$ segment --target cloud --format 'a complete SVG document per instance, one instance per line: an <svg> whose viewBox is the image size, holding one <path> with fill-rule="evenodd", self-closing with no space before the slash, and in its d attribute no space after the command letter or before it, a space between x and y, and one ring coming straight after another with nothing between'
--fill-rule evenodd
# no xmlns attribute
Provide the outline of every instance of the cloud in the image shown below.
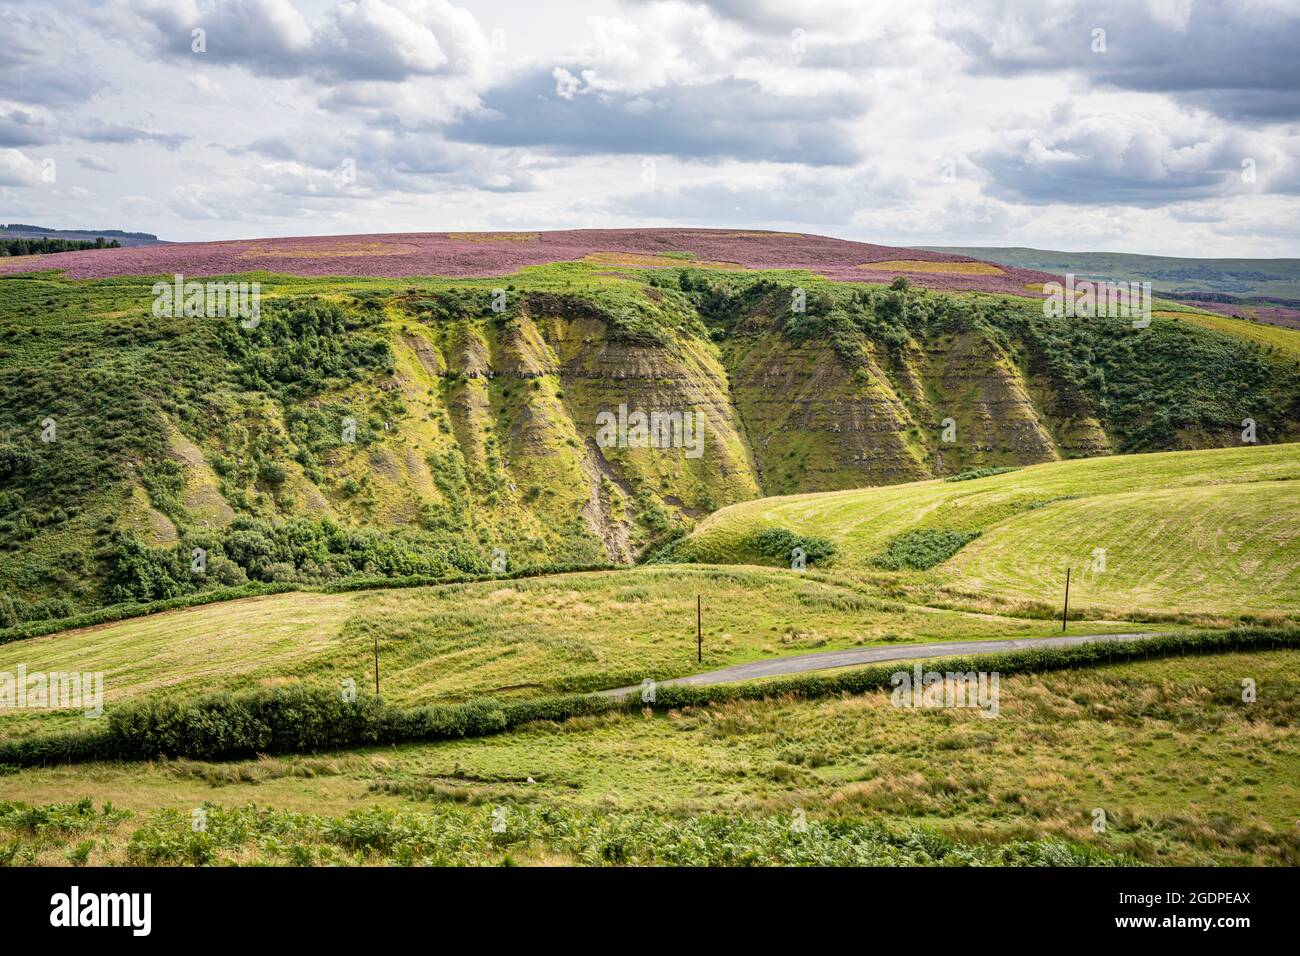
<svg viewBox="0 0 1300 956"><path fill-rule="evenodd" d="M0 149L0 186L17 186L24 187L42 183L42 165L16 149Z"/></svg>
<svg viewBox="0 0 1300 956"><path fill-rule="evenodd" d="M0 7L0 16L5 26L4 40L0 42L0 99L29 104L60 105L85 101L105 86L103 78L85 70L77 35L68 24L45 11L6 5Z"/></svg>
<svg viewBox="0 0 1300 956"><path fill-rule="evenodd" d="M187 184L173 189L167 199L167 207L174 213L186 220L238 220L242 217L256 215L257 209L248 207L223 191L200 184Z"/></svg>
<svg viewBox="0 0 1300 956"><path fill-rule="evenodd" d="M69 133L73 138L90 142L109 144L125 144L145 142L156 143L171 151L177 151L190 137L183 134L157 132L126 124L107 123L98 119L91 119L69 129Z"/></svg>
<svg viewBox="0 0 1300 956"><path fill-rule="evenodd" d="M113 173L118 171L118 167L111 161L96 155L87 155L76 158L78 165L82 168L91 171Z"/></svg>
<svg viewBox="0 0 1300 956"><path fill-rule="evenodd" d="M1202 108L1226 118L1282 122L1300 118L1300 6L1285 0L1242 0L1234 3L1181 0L1102 0L1088 3L1024 4L1009 0L976 0L945 21L942 29L964 49L975 72L998 75L1065 70L1074 71L1094 84L1133 91L1170 94L1180 102ZM1104 31L1104 50L1098 49L1101 36L1093 31Z"/></svg>
<svg viewBox="0 0 1300 956"><path fill-rule="evenodd" d="M1058 129L1045 125L1037 130L1009 133L998 145L976 152L971 159L990 177L992 195L1012 202L1142 206L1149 207L1222 195L1233 185L1242 157L1251 154L1252 146L1240 137L1228 135L1197 136L1180 143L1167 126L1161 127L1140 117L1111 114L1074 119Z"/></svg>
<svg viewBox="0 0 1300 956"><path fill-rule="evenodd" d="M748 176L745 181L715 177L686 184L630 192L611 201L609 209L617 214L667 221L699 223L745 224L763 222L806 225L848 225L863 211L904 204L914 197L913 186L901 177L888 175L870 166L850 172L825 171Z"/></svg>
<svg viewBox="0 0 1300 956"><path fill-rule="evenodd" d="M56 138L53 132L47 125L44 118L22 108L16 108L0 112L0 147L12 147L48 144Z"/></svg>
<svg viewBox="0 0 1300 956"><path fill-rule="evenodd" d="M481 109L446 127L449 139L500 146L540 146L563 153L664 154L700 159L731 158L808 164L813 166L850 165L862 158L862 151L845 127L845 116L865 110L865 96L777 96L767 92L756 81L728 78L690 85L662 87L637 93L596 90L580 84L572 71L558 67L556 71L533 70L487 93Z"/></svg>
<svg viewBox="0 0 1300 956"><path fill-rule="evenodd" d="M804 0L796 5L783 0L704 0L701 4L722 18L758 30L769 33L780 30L806 29L827 24L844 25L860 18L862 13L861 0Z"/></svg>
<svg viewBox="0 0 1300 956"><path fill-rule="evenodd" d="M258 76L312 78L326 82L377 81L398 82L412 77L470 73L480 68L490 55L489 45L471 14L443 0L345 0L332 6L320 21L311 22L288 0L215 0L201 5L191 0L118 0L106 17L127 37L131 23L143 30L144 43L169 57L244 67ZM201 30L202 51L196 52L195 30Z"/></svg>
<svg viewBox="0 0 1300 956"><path fill-rule="evenodd" d="M319 174L337 178L345 167L355 174L355 184L341 195L355 195L362 189L367 192L388 190L405 193L427 194L435 184L445 187L481 189L490 192L519 192L537 189L538 179L526 157L510 151L494 151L457 143L449 143L428 132L369 130L325 142L305 136L268 136L233 151L239 154L257 155L282 165L281 174L291 167L299 167L293 175L307 180Z"/></svg>

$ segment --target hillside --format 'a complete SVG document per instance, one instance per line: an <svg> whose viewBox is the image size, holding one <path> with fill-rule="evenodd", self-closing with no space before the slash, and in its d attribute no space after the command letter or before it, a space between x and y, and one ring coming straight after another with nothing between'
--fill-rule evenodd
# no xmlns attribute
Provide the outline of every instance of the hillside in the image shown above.
<svg viewBox="0 0 1300 956"><path fill-rule="evenodd" d="M892 580L897 595L942 606L986 607L1003 611L1060 608L1066 568L1072 568L1071 605L1080 614L1143 615L1149 611L1297 615L1300 605L1300 445L1138 455L1044 464L984 477L756 500L715 512L672 550L676 560L773 564L786 558L763 553L759 536L765 529L783 528L797 538L823 538L835 548L835 570L874 571L877 584Z"/></svg>
<svg viewBox="0 0 1300 956"><path fill-rule="evenodd" d="M982 467L1023 465L1114 453L1238 445L1248 416L1262 444L1300 439L1300 353L1289 339L1240 335L1198 312L1162 306L1146 330L1115 319L1051 319L1015 274L979 272L969 260L781 234L654 230L641 233L412 238L414 259L395 242L300 240L165 246L43 256L37 267L113 271L276 264L278 270L241 276L261 284L261 320L251 329L229 319L155 316L153 276L79 279L48 272L0 278L0 624L55 617L115 602L152 600L245 581L320 583L358 576L439 575L546 564L572 567L631 562L680 536L716 508L764 496L895 484ZM625 409L702 416L704 441L698 457L681 447L600 447L600 415ZM447 268L459 274L499 272L547 255L560 259L497 278L320 278L316 270ZM195 547L207 554L203 572L191 568ZM1011 282L1024 296L997 291Z"/></svg>
<svg viewBox="0 0 1300 956"><path fill-rule="evenodd" d="M594 229L531 232L370 234L166 244L128 250L107 257L65 253L22 264L0 263L0 273L55 268L74 278L163 275L210 276L262 271L295 276L409 277L436 276L462 278L506 275L526 266L582 262L611 267L654 268L693 267L712 271L801 270L843 281L879 281L898 274L913 276L919 284L934 288L993 291L1019 294L1051 277L1046 273L973 261L970 257L864 243L808 234L716 229Z"/></svg>

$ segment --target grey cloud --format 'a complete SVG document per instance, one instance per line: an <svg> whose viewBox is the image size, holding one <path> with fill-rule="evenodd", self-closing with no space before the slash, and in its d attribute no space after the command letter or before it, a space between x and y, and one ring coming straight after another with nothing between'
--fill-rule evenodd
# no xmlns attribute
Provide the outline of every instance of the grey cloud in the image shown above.
<svg viewBox="0 0 1300 956"><path fill-rule="evenodd" d="M997 147L976 153L972 159L989 178L989 194L1008 201L1044 204L1159 206L1174 202L1224 195L1238 172L1243 146L1230 139L1180 149L1153 128L1124 129L1123 125L1086 121L1044 141L1029 133L1018 134Z"/></svg>
<svg viewBox="0 0 1300 956"><path fill-rule="evenodd" d="M848 165L861 159L860 148L846 132L842 121L865 110L866 102L862 96L778 96L765 91L753 81L730 78L695 85L660 88L639 93L574 91L568 97L557 93L554 74L535 69L485 94L483 108L446 127L450 139L491 145L547 147L563 153L664 154L700 159L719 158L797 163L819 166Z"/></svg>
<svg viewBox="0 0 1300 956"><path fill-rule="evenodd" d="M40 117L20 109L16 109L6 112L0 112L0 147L10 147L46 144L54 140L55 136Z"/></svg>
<svg viewBox="0 0 1300 956"><path fill-rule="evenodd" d="M63 24L44 11L0 3L0 22L5 23L4 38L0 45L0 99L29 104L54 105L83 101L103 88L104 83L98 75L86 72L84 60L80 57L75 36L66 30Z"/></svg>
<svg viewBox="0 0 1300 956"><path fill-rule="evenodd" d="M699 5L709 9L719 17L756 29L770 31L785 31L807 26L813 15L799 5L778 0L703 0Z"/></svg>
<svg viewBox="0 0 1300 956"><path fill-rule="evenodd" d="M191 138L185 135L152 131L125 124L112 124L97 120L90 120L69 129L70 135L74 138L89 142L113 144L126 144L144 142L154 142L173 152Z"/></svg>
<svg viewBox="0 0 1300 956"><path fill-rule="evenodd" d="M80 167L91 171L111 173L117 172L118 168L115 164L108 160L98 156L91 155L83 156L77 158L77 162Z"/></svg>
<svg viewBox="0 0 1300 956"><path fill-rule="evenodd" d="M1000 75L1063 69L1074 70L1098 84L1135 91L1164 93L1227 118L1273 121L1300 120L1300 7L1265 9L1260 5L1220 2L1189 3L1186 23L1176 20L1177 7L1162 8L1171 15L1163 18L1155 6L1118 0L1047 9L1010 0L988 0L965 10L966 16L945 31L970 55L975 72ZM1093 52L1093 30L1105 30L1105 52Z"/></svg>
<svg viewBox="0 0 1300 956"><path fill-rule="evenodd" d="M328 173L338 171L347 159L355 163L358 183L372 189L385 189L397 192L423 194L438 186L479 189L490 192L521 192L535 190L538 184L531 170L522 166L517 156L509 151L497 152L457 143L448 143L427 132L403 132L397 135L365 133L326 142L302 137L264 137L230 153L260 156L275 162L290 162Z"/></svg>

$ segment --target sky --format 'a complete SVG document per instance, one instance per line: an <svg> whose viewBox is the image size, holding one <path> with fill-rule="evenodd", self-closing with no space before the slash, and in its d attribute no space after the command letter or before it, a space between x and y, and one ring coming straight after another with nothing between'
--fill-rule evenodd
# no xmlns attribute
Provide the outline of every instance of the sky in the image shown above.
<svg viewBox="0 0 1300 956"><path fill-rule="evenodd" d="M1005 245L1213 257L1300 257L1300 0L961 0L712 0L459 0L0 0L0 220L56 227L147 231L175 241L348 233L674 226L763 228L816 233L891 245Z"/></svg>

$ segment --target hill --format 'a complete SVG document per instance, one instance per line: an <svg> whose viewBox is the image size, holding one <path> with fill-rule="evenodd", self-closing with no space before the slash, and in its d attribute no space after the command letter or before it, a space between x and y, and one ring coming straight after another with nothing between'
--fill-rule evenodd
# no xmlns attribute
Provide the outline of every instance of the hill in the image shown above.
<svg viewBox="0 0 1300 956"><path fill-rule="evenodd" d="M1251 296L1278 297L1300 300L1300 259L1193 258L1102 252L1068 252L1020 247L975 247L935 246L926 248L934 252L972 257L1013 267L1116 281L1150 281L1155 292L1199 292Z"/></svg>
<svg viewBox="0 0 1300 956"><path fill-rule="evenodd" d="M1280 258L1264 259L1190 258L1095 252L1066 252L1018 247L928 247L930 251L974 257L1010 267L1073 274L1081 278L1119 282L1151 282L1153 291L1187 303L1196 308L1257 322L1300 330L1300 260Z"/></svg>
<svg viewBox="0 0 1300 956"><path fill-rule="evenodd" d="M1300 602L1300 445L1266 447L1126 456L1044 464L984 477L765 499L737 504L712 515L670 553L678 560L772 564L786 559L762 553L760 532L781 528L796 538L822 538L835 546L835 569L876 569L878 580L893 580L898 595L943 606L986 607L1003 611L1060 608L1066 568L1072 568L1071 603L1076 612L1141 617L1146 610L1296 615Z"/></svg>
<svg viewBox="0 0 1300 956"><path fill-rule="evenodd" d="M490 573L493 568L628 563L670 542L718 507L764 496L901 483L964 471L1146 450L1240 445L1246 418L1263 444L1300 439L1300 353L1289 339L1244 335L1186 307L1159 307L1148 329L1121 320L1050 318L1034 294L996 291L1021 275L981 273L970 261L808 237L684 230L610 233L449 235L164 246L44 256L37 266L65 265L68 273L10 273L0 283L0 622L54 618L116 602L153 600L246 581L322 583L354 577ZM76 271L186 268L208 273L269 263L283 271L237 274L260 287L260 318L252 323L159 310L154 276L70 279ZM620 412L667 415L663 442L640 441ZM343 278L283 273L373 268L400 278ZM485 278L407 277L405 271L436 267Z"/></svg>
<svg viewBox="0 0 1300 956"><path fill-rule="evenodd" d="M584 261L613 271L623 268L656 269L689 267L713 271L800 270L843 281L885 281L901 273L930 288L997 291L1023 295L1030 286L1052 278L1045 273L975 262L968 257L850 241L816 235L745 230L677 229L615 229L479 233L419 233L302 237L198 243L177 243L122 251L110 257L69 254L53 255L33 264L0 263L0 273L55 268L74 278L164 275L208 276L262 271L299 276L405 277L434 276L462 278L508 275L525 266Z"/></svg>

